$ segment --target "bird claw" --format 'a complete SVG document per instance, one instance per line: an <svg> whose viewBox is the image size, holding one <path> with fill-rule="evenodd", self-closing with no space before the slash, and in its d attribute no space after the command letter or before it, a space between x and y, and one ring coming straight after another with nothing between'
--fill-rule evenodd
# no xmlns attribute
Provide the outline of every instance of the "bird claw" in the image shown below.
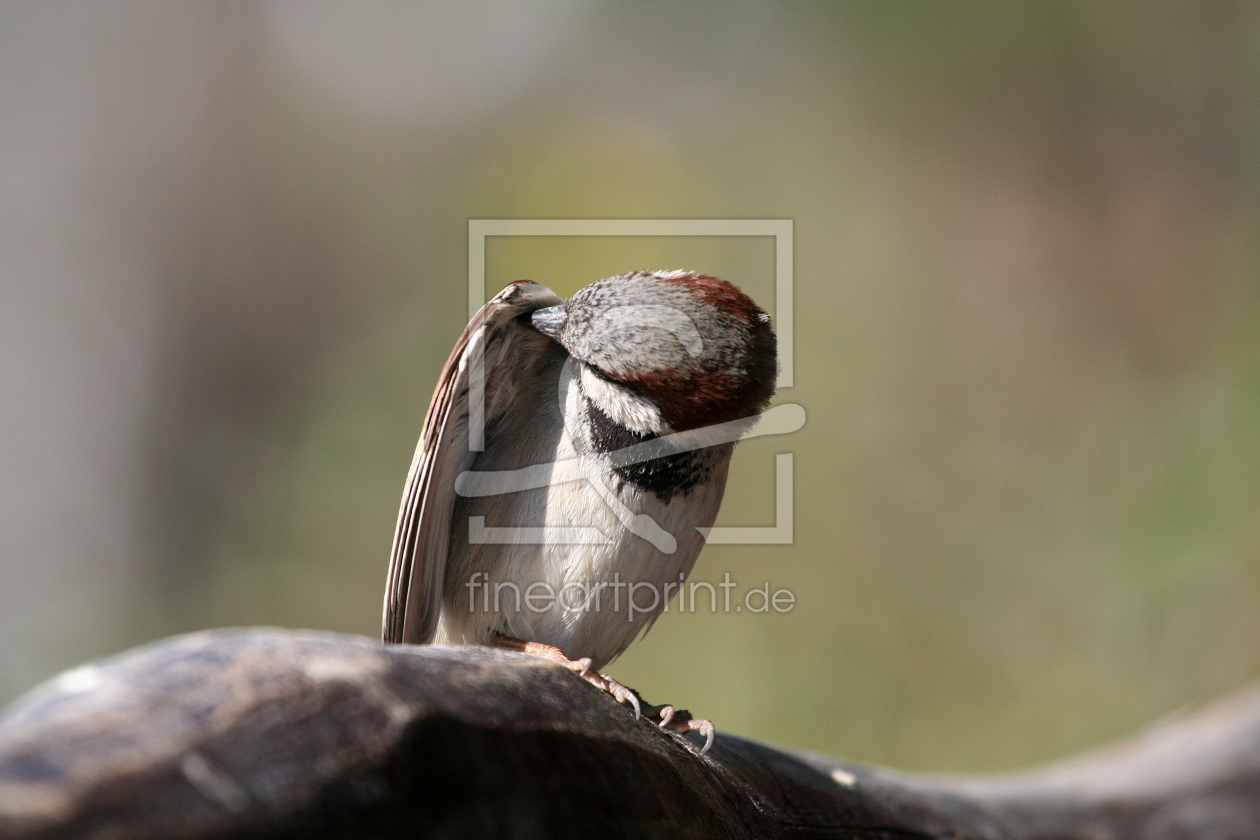
<svg viewBox="0 0 1260 840"><path fill-rule="evenodd" d="M597 672L582 674L586 680L596 687L611 694L619 703L628 704L633 708L636 720L640 719L642 714L641 701L635 691L621 684L607 675Z"/></svg>
<svg viewBox="0 0 1260 840"><path fill-rule="evenodd" d="M705 737L705 744L699 751L700 756L706 754L715 742L715 728L710 720L693 718L687 710L677 710L671 705L666 704L659 706L649 707L647 714L649 719L657 718L657 724L660 728L683 734L693 731L698 732Z"/></svg>
<svg viewBox="0 0 1260 840"><path fill-rule="evenodd" d="M684 733L692 731L698 732L705 737L705 744L699 751L700 756L706 754L713 745L715 738L715 727L709 719L694 719L689 717L684 721L671 721L669 727L674 731Z"/></svg>
<svg viewBox="0 0 1260 840"><path fill-rule="evenodd" d="M636 720L641 719L642 713L640 700L635 691L619 683L607 675L597 674L597 676L603 679L607 685L606 689L619 703L632 705Z"/></svg>

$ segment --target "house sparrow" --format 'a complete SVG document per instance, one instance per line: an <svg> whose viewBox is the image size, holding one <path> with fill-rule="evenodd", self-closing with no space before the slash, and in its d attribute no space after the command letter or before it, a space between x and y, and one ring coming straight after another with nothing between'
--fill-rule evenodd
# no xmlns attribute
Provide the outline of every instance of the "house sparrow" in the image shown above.
<svg viewBox="0 0 1260 840"><path fill-rule="evenodd" d="M385 597L383 636L386 642L498 645L545 656L574 669L639 712L638 697L599 671L654 622L694 565L722 498L735 441L750 427L773 394L777 370L776 341L768 315L734 285L707 275L675 271L630 273L599 280L564 302L545 286L528 281L513 282L482 307L463 332L442 371L406 482L393 544ZM712 744L713 725L666 706L651 709L662 725L678 731L699 730Z"/></svg>

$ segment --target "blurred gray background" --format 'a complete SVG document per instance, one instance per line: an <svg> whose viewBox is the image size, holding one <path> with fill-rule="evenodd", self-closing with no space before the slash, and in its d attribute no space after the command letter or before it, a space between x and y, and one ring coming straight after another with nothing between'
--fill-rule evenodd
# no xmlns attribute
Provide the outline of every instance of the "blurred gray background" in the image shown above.
<svg viewBox="0 0 1260 840"><path fill-rule="evenodd" d="M801 433L742 445L720 525L772 524L774 452L796 453L795 545L709 547L695 577L793 589L798 606L786 615L669 614L610 671L654 701L683 704L730 732L911 768L963 770L1011 767L1078 750L1260 677L1260 14L1252 3L559 3L3 3L0 21L0 702L69 665L174 632L243 623L375 633L398 497L435 377L465 319L468 218L789 218L795 220L796 387L780 396L810 413ZM688 268L723 275L771 305L774 249L768 239L545 240L490 240L489 286L528 276L567 294L603 275L641 268Z"/></svg>

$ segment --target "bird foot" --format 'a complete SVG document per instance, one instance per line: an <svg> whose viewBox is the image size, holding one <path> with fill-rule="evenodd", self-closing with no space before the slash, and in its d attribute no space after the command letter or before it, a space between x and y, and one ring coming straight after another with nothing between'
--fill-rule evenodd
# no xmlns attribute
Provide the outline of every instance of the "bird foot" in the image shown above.
<svg viewBox="0 0 1260 840"><path fill-rule="evenodd" d="M705 739L705 743L698 753L702 755L707 753L715 740L715 728L710 720L693 718L687 710L679 710L668 704L657 706L649 706L645 709L644 713L647 718L657 723L660 728L684 734L694 731L699 732Z"/></svg>
<svg viewBox="0 0 1260 840"><path fill-rule="evenodd" d="M644 717L663 729L684 734L695 731L705 737L705 745L698 751L702 756L709 750L715 740L715 728L710 720L693 718L687 710L679 710L668 704L644 708L637 692L621 684L610 676L591 670L591 658L570 659L557 647L537 642L531 642L507 636L496 636L494 646L506 649L519 651L555 662L573 671L596 687L611 694L618 702L633 707L636 719Z"/></svg>
<svg viewBox="0 0 1260 840"><path fill-rule="evenodd" d="M555 662L577 673L594 686L609 693L620 703L629 705L633 708L636 720L641 717L641 704L636 692L622 685L609 676L591 670L592 661L588 656L572 661L558 647L536 642L531 642L505 636L497 636L494 642L495 646L507 649L519 651Z"/></svg>

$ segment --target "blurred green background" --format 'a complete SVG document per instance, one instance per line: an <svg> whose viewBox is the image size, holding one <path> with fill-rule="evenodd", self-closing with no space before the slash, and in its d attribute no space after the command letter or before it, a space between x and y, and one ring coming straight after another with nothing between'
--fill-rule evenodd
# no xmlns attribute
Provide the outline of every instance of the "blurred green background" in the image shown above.
<svg viewBox="0 0 1260 840"><path fill-rule="evenodd" d="M0 702L75 662L175 632L240 623L310 627L375 635L398 498L436 375L465 320L469 218L785 218L795 220L796 386L777 397L809 412L804 430L740 446L719 525L771 525L775 452L795 453L795 544L709 547L694 576L792 589L798 604L789 614L670 614L609 670L653 701L682 704L730 732L908 768L988 771L1078 751L1260 677L1260 11L1251 3L608 3L568 0L551 3L16 3L0 5L0 517ZM643 268L704 270L737 282L773 312L773 242L766 238L546 238L489 240L488 286L527 276L566 294L604 275Z"/></svg>

